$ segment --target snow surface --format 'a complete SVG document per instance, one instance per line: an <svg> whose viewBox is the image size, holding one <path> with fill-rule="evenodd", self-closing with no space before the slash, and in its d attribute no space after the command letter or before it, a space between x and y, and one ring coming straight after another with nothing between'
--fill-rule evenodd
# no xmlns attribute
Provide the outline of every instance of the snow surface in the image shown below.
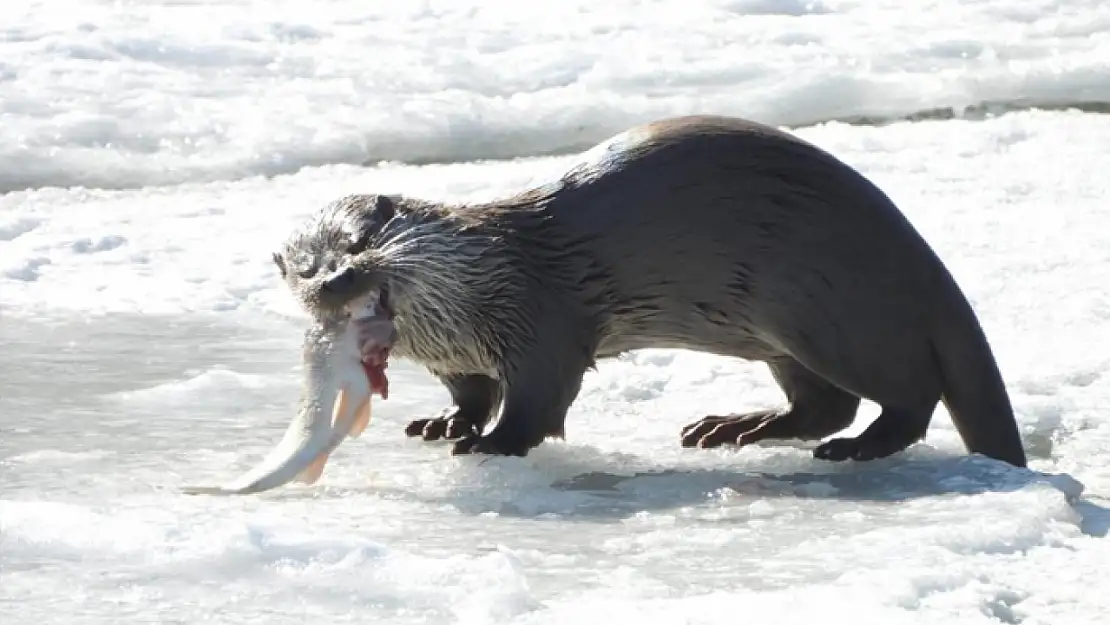
<svg viewBox="0 0 1110 625"><path fill-rule="evenodd" d="M50 184L73 184L116 188L287 173L311 165L389 161L456 161L576 151L634 122L698 109L741 114L774 123L799 124L835 118L898 116L998 102L1110 103L1110 4L1100 0L936 0L908 3L901 0L594 0L457 2L324 0L304 1L18 1L0 5L0 191Z"/></svg>
<svg viewBox="0 0 1110 625"><path fill-rule="evenodd" d="M578 156L541 156L585 147L632 122L671 113L718 111L789 124L859 115L895 116L986 101L1110 102L1110 5L1095 1L871 2L738 1L509 3L65 2L0 4L0 209L0 623L62 623L615 623L1092 624L1110 621L1110 417L1110 117L1074 111L1018 111L995 117L855 126L829 122L797 131L858 167L887 191L944 258L971 298L996 349L1031 456L1030 471L966 455L945 411L938 408L927 441L884 461L842 465L815 461L807 444L706 451L679 448L678 430L702 415L766 407L783 401L765 367L682 351L648 350L606 363L589 375L568 420L568 441L546 443L525 458L451 458L446 446L405 439L404 423L443 408L448 395L423 372L400 361L391 365L391 393L362 437L339 448L319 484L243 498L185 497L180 485L221 481L252 465L282 435L297 397L301 315L281 286L268 255L297 222L325 202L347 192L404 192L432 199L482 199L513 191L569 166ZM851 432L864 428L878 410L868 402ZM433 165L359 164L380 161L465 161Z"/></svg>

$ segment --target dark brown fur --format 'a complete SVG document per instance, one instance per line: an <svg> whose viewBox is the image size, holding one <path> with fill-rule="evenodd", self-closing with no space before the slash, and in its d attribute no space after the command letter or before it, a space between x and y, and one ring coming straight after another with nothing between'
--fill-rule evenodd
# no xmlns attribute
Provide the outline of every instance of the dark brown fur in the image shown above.
<svg viewBox="0 0 1110 625"><path fill-rule="evenodd" d="M736 118L698 116L665 120L638 128L556 182L498 202L451 207L403 198L352 196L332 204L309 229L286 248L287 254L315 248L337 250L316 266L346 264L359 276L336 290L331 273L293 279L293 289L318 306L321 284L339 304L378 284L387 284L396 304L399 343L394 353L423 363L446 384L456 404L450 416L413 421L407 433L428 438L458 438L453 451L524 455L548 436L562 436L566 414L594 360L641 348L681 348L766 362L789 400L789 408L700 420L683 429L684 446L743 445L767 438L820 439L851 425L862 397L882 405L881 415L859 437L834 439L816 447L815 456L832 460L877 458L893 454L923 438L938 400L944 400L968 449L1023 467L1026 461L1010 402L990 348L970 305L941 261L889 199L867 179L831 155L787 133ZM346 256L335 240L367 239L366 247ZM481 433L502 403L500 418L491 431Z"/></svg>

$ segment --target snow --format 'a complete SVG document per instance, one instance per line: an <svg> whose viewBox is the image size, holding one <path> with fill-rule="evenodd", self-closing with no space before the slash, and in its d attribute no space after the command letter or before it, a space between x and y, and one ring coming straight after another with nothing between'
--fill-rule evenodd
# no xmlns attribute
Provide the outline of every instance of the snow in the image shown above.
<svg viewBox="0 0 1110 625"><path fill-rule="evenodd" d="M1080 110L1033 110L1027 103L1110 103L1110 5L1093 1L866 2L746 0L694 3L621 1L603 3L289 2L23 2L0 6L0 614L4 623L220 622L225 623L677 623L1090 624L1106 622L1110 601L1098 582L1110 575L1110 355L1110 151L1110 117ZM926 441L894 457L869 463L832 464L811 458L811 445L785 444L705 451L680 448L678 430L701 415L777 406L782 396L763 366L683 351L647 350L606 362L589 375L568 419L566 442L549 441L524 458L450 458L447 446L405 439L404 424L442 409L448 396L425 372L403 362L391 364L391 399L377 402L371 427L336 451L320 483L241 498L183 497L181 485L224 481L258 461L285 429L298 394L300 314L280 283L269 255L299 220L344 192L401 192L431 199L483 200L541 181L589 156L576 153L640 120L707 110L785 124L862 170L890 194L954 272L982 318L1007 382L1032 462L1028 471L967 455L945 411L938 408ZM920 120L923 112L1002 101L1010 113ZM870 116L894 121L870 126L818 121ZM852 433L878 413L866 402Z"/></svg>
<svg viewBox="0 0 1110 625"><path fill-rule="evenodd" d="M995 102L1006 105L1104 103L1110 99L1110 6L1100 0L937 0L911 7L898 0L706 0L634 0L535 2L504 0L469 2L323 0L311 3L280 1L56 2L7 4L0 16L0 191L55 184L118 188L272 175L324 164L477 160L577 151L634 122L694 110L711 110L792 125L837 118L890 117L953 111Z"/></svg>

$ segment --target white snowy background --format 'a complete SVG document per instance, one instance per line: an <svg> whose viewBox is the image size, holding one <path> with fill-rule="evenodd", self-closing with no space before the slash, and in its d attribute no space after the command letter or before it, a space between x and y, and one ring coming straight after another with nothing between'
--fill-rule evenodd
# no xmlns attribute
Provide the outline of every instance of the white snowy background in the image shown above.
<svg viewBox="0 0 1110 625"><path fill-rule="evenodd" d="M0 621L5 625L60 623L611 623L1094 624L1110 619L1110 140L1110 59L1110 4L1099 0L856 0L366 2L17 0L0 5ZM606 363L589 375L568 420L566 442L547 442L525 458L451 458L447 447L404 438L405 423L443 408L448 394L418 368L394 362L390 400L375 402L375 419L363 437L339 448L320 483L243 498L183 497L181 484L223 481L257 461L285 429L297 397L301 316L279 282L269 254L300 219L344 192L401 192L431 199L483 199L518 190L573 163L575 153L633 123L694 111L736 114L789 127L856 166L888 192L946 261L976 306L1000 361L1032 461L1029 471L966 455L946 413L939 407L926 441L897 456L864 464L831 464L812 459L809 446L785 445L704 451L679 447L680 427L706 414L769 407L784 401L765 367L692 353L653 350ZM866 403L853 433L878 414Z"/></svg>

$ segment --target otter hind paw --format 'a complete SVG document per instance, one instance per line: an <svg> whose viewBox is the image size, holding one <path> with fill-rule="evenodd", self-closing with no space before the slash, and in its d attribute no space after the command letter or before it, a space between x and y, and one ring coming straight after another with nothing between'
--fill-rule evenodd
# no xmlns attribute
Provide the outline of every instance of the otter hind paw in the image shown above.
<svg viewBox="0 0 1110 625"><path fill-rule="evenodd" d="M813 450L813 456L818 459L834 462L841 462L849 459L862 462L885 458L901 451L907 447L903 441L860 436L853 438L835 438L819 445Z"/></svg>
<svg viewBox="0 0 1110 625"><path fill-rule="evenodd" d="M681 433L682 447L714 448L724 445L743 446L757 442L766 438L765 427L780 415L773 411L762 411L747 414L724 416L708 416L684 427Z"/></svg>

